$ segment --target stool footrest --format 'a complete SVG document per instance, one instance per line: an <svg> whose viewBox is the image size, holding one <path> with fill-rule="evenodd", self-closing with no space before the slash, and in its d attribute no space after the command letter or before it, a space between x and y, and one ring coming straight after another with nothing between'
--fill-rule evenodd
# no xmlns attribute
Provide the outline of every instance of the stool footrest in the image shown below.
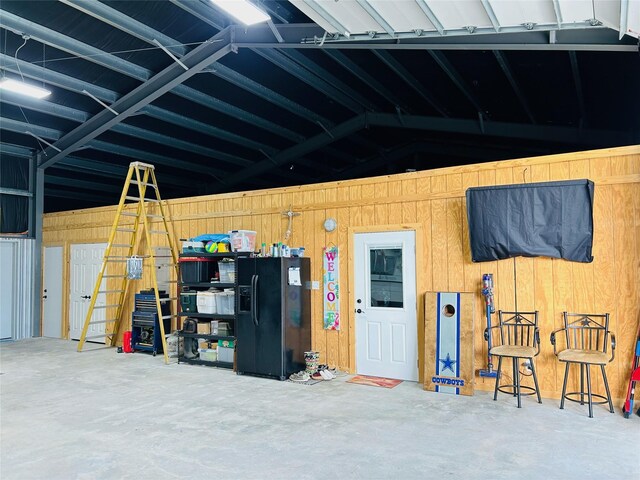
<svg viewBox="0 0 640 480"><path fill-rule="evenodd" d="M567 392L564 396L565 399L574 402L582 404L588 404L588 393L584 392ZM601 404L610 403L607 397L600 394L596 394L592 393L592 399L598 398L603 400L599 401L592 400L592 404ZM571 398L570 396L578 396L582 395L582 399Z"/></svg>
<svg viewBox="0 0 640 480"><path fill-rule="evenodd" d="M514 384L506 384L498 386L498 391L512 396L517 396L517 386ZM537 390L533 387L520 385L520 391L521 389L520 396L526 396L535 395ZM511 391L505 390L507 389L511 389ZM526 393L522 391L525 389Z"/></svg>

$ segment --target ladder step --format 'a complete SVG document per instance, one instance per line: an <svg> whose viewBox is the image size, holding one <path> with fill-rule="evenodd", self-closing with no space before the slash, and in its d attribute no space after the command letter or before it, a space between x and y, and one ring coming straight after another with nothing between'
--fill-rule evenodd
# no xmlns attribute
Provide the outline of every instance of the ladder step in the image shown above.
<svg viewBox="0 0 640 480"><path fill-rule="evenodd" d="M115 248L129 248L133 246L134 245L128 244L112 244L111 246Z"/></svg>
<svg viewBox="0 0 640 480"><path fill-rule="evenodd" d="M106 258L109 259L113 258L116 259L126 259L131 258L131 256L119 255L110 255ZM138 255L137 258L148 258L151 256L147 255Z"/></svg>
<svg viewBox="0 0 640 480"><path fill-rule="evenodd" d="M146 214L147 218L157 218L162 219L163 217L162 215L154 214Z"/></svg>
<svg viewBox="0 0 640 480"><path fill-rule="evenodd" d="M109 304L111 305L94 306L94 309L100 309L113 308L120 307L120 304Z"/></svg>
<svg viewBox="0 0 640 480"><path fill-rule="evenodd" d="M162 317L163 321L165 319L177 318L179 316L175 315L167 315Z"/></svg>
<svg viewBox="0 0 640 480"><path fill-rule="evenodd" d="M111 320L106 320L96 321L90 322L90 325L102 324L113 323L117 321L116 319L109 319Z"/></svg>
<svg viewBox="0 0 640 480"><path fill-rule="evenodd" d="M114 333L104 333L104 334L88 336L85 337L85 340L96 338L100 338L113 336L116 334Z"/></svg>
<svg viewBox="0 0 640 480"><path fill-rule="evenodd" d="M103 291L98 291L99 294L104 293L104 294L113 293L121 293L125 291L126 290L101 290Z"/></svg>
<svg viewBox="0 0 640 480"><path fill-rule="evenodd" d="M161 234L168 235L170 234L166 231L154 230L150 230L150 233L153 234Z"/></svg>
<svg viewBox="0 0 640 480"><path fill-rule="evenodd" d="M121 262L123 263L128 261L125 259L118 259L106 258L105 260L108 262Z"/></svg>
<svg viewBox="0 0 640 480"><path fill-rule="evenodd" d="M143 198L131 196L126 196L125 199L133 201L139 201L141 200L147 202L152 202L159 203L159 200L155 199L147 198Z"/></svg>
<svg viewBox="0 0 640 480"><path fill-rule="evenodd" d="M138 216L137 213L129 212L122 212L121 215L123 216L132 217L136 217Z"/></svg>
<svg viewBox="0 0 640 480"><path fill-rule="evenodd" d="M122 274L119 275L115 274L111 274L109 275L103 275L102 279L103 278L124 278L128 275Z"/></svg>
<svg viewBox="0 0 640 480"><path fill-rule="evenodd" d="M135 229L121 228L116 228L116 231L123 232L134 233L135 231Z"/></svg>
<svg viewBox="0 0 640 480"><path fill-rule="evenodd" d="M141 182L143 181L138 182L137 180L131 180L132 185L133 184L142 185L154 188L158 188L157 187L155 184L146 182Z"/></svg>
<svg viewBox="0 0 640 480"><path fill-rule="evenodd" d="M160 301L161 303L176 300L178 300L178 297L172 297L170 298L161 298Z"/></svg>

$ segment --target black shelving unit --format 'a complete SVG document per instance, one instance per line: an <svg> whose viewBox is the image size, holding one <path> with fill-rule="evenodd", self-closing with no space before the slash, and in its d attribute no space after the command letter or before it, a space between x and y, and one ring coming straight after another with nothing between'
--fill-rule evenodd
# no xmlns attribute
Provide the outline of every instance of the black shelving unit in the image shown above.
<svg viewBox="0 0 640 480"><path fill-rule="evenodd" d="M225 289L226 288L233 288L235 293L234 315L230 315L192 312L179 312L178 317L187 317L209 322L212 320L218 320L228 322L233 326L235 333L235 322L237 317L238 289L237 262L238 258L251 256L252 254L248 252L208 253L192 252L194 253L183 253L178 256L181 258L206 258L207 260L214 258L219 260L230 259L234 261L235 280L233 283L211 282L181 282L178 284L180 293L185 289L198 291L213 288ZM233 368L233 362L215 361L208 361L197 358L191 358L185 357L183 351L183 355L178 356L178 363L183 363L207 366L213 366L221 368ZM230 336L193 333L184 333L180 329L177 334L186 340L197 339L203 339L212 343L221 340L236 341L236 336Z"/></svg>

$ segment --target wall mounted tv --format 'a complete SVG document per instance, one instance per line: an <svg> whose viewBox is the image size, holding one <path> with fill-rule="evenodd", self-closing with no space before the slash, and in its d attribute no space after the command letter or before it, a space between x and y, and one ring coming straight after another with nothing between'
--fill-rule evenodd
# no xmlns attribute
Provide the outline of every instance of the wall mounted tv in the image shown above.
<svg viewBox="0 0 640 480"><path fill-rule="evenodd" d="M469 188L466 192L467 216L469 227L472 261L477 262L492 261L520 256L530 257L543 256L587 263L592 262L594 183L588 180L563 181Z"/></svg>

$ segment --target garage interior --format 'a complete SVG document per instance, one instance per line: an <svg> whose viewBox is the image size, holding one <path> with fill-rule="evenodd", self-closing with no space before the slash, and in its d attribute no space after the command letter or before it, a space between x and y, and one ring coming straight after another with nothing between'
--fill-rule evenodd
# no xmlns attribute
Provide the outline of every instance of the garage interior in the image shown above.
<svg viewBox="0 0 640 480"><path fill-rule="evenodd" d="M635 448L640 438L629 380L638 374L640 307L640 3L636 0L286 1L150 0L131 2L74 0L6 1L0 3L0 235L2 327L0 334L0 473L3 478L180 478L208 471L229 478L315 478L329 473L355 479L457 475L472 478L637 478L640 465ZM281 255L283 298L300 291L302 314L281 310L283 350L290 350L277 374L252 373L242 351L243 264L265 265ZM477 257L478 232L498 228L500 210L530 212L524 198L537 188L559 188L558 197L534 192L532 229L505 221L505 239L545 239L583 214L587 227L570 230L557 254L506 247L491 233L491 259ZM535 310L534 352L513 354L495 375L500 356L484 336L488 319L495 328L504 312L512 312L518 326ZM601 361L565 360L559 352L565 313L579 313L587 336L597 331L597 314L607 314ZM156 319L153 347L135 349L140 295L151 288L168 290L167 301L150 292ZM485 192L515 191L507 202L488 202L484 228L472 229L471 199ZM232 299L232 314L188 310L182 297L205 302L206 293ZM160 201L140 203L122 190L133 164L142 170L135 189L145 185ZM213 258L218 286L185 281L186 269L201 269ZM110 255L121 259L114 272L129 275L131 254L143 255L141 276L120 280L105 268ZM257 6L258 23L244 24L226 9ZM458 320L450 357L441 323L450 317ZM573 186L587 192L586 202L558 201ZM236 269L223 292L222 260L233 259ZM190 351L196 356L169 355L169 336ZM287 343L291 323L302 331L294 348ZM212 319L225 320L230 333L214 333ZM303 344L327 370L312 368L312 356L300 357ZM572 259L567 245L581 244L584 259ZM24 95L24 84L45 95L42 99ZM166 227L168 244L149 235ZM300 380L290 375L305 369L316 376ZM189 250L203 234L208 236L196 254ZM494 288L487 289L482 276L491 273ZM267 362L258 346L253 363ZM107 322L92 339L93 323ZM171 311L165 326L161 302ZM104 321L111 306L118 318ZM259 288L251 282L251 303Z"/></svg>

